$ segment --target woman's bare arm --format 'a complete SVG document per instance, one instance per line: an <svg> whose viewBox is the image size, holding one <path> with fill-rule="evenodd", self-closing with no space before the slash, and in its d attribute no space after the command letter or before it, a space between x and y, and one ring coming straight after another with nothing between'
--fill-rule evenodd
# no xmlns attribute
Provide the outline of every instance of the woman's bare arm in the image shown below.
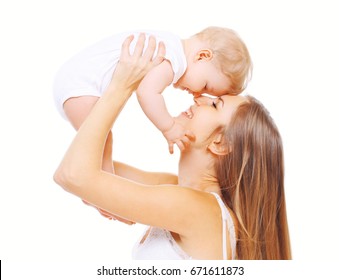
<svg viewBox="0 0 339 280"><path fill-rule="evenodd" d="M158 172L151 172L142 170L120 162L114 161L113 164L114 164L115 172L117 175L143 184L152 185L161 185L166 184L177 185L178 183L178 176L170 173Z"/></svg>
<svg viewBox="0 0 339 280"><path fill-rule="evenodd" d="M128 49L131 39L126 41L123 47L121 58L111 82L105 94L100 98L79 130L55 173L54 180L67 191L110 213L113 213L128 220L160 227L186 235L195 234L196 228L191 226L192 221L198 221L203 225L208 221L212 214L220 212L213 196L209 194L184 187L164 185L160 186L152 186L148 184L142 184L101 170L102 155L107 135L126 102L146 72L152 65L151 61L155 47L155 39L152 46L151 41L148 48L142 57L144 38L140 36L134 54L130 55Z"/></svg>

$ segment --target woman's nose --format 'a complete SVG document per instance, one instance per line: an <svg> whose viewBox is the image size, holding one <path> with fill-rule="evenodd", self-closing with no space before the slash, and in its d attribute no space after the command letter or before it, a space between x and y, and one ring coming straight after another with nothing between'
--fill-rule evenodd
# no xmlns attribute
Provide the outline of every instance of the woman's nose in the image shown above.
<svg viewBox="0 0 339 280"><path fill-rule="evenodd" d="M194 101L198 106L203 105L207 105L211 103L212 102L213 102L211 98L206 96L200 96L198 97L194 97Z"/></svg>

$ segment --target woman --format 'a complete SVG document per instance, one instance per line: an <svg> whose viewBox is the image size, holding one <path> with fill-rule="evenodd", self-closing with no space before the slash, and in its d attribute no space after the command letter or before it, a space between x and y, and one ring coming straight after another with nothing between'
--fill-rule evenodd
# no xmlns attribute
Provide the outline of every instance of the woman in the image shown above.
<svg viewBox="0 0 339 280"><path fill-rule="evenodd" d="M160 62L165 50L161 45L156 58L152 60L155 44L153 39L143 55L144 38L139 37L135 51L131 56L128 49L133 38L129 37L124 43L120 61L107 90L98 102L78 132L54 176L55 181L66 190L104 211L130 221L150 225L150 228L136 248L135 258L147 259L290 259L291 255L285 205L283 174L283 158L281 140L276 127L266 111L254 98L239 96L223 96L217 99L201 97L195 99L195 104L176 118L186 129L194 133L196 139L187 139L185 150L181 153L178 176L168 174L144 172L120 163L115 163L116 176L101 170L102 155L107 135L124 105L148 70Z"/></svg>

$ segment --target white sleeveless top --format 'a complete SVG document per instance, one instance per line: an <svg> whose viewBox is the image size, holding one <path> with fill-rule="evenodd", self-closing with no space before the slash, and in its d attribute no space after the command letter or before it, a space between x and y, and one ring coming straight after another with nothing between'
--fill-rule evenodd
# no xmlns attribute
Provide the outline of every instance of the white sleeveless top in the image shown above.
<svg viewBox="0 0 339 280"><path fill-rule="evenodd" d="M169 231L167 230L155 227L150 227L145 233L136 245L134 246L132 255L133 259L144 260L187 260L192 259L176 242ZM222 217L222 232L223 240L222 244L223 248L223 259L227 260L227 255L226 227L229 233L231 248L232 255L231 259L235 259L236 242L234 224L230 214L227 208L218 194L211 192L216 198L218 202L221 209ZM145 234L147 234L146 238L144 239Z"/></svg>

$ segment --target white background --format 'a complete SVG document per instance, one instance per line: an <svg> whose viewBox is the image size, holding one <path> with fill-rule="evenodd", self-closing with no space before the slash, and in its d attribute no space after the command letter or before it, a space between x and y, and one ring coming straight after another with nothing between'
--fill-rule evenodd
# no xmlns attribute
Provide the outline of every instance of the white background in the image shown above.
<svg viewBox="0 0 339 280"><path fill-rule="evenodd" d="M65 192L52 181L53 173L75 133L69 124L60 117L53 104L51 88L55 73L63 62L84 47L112 34L132 29L161 29L171 31L185 38L210 25L226 26L235 29L247 44L254 63L253 78L246 92L259 98L270 111L281 132L284 143L285 155L287 208L294 259L303 261L322 260L338 260L339 243L338 216L339 211L338 194L338 107L339 19L335 1L228 1L224 0L192 1L121 0L117 1L69 1L32 1L2 1L0 5L0 91L1 95L0 108L0 259L4 260L87 261L130 260L132 247L143 231L143 225L129 226L104 219L93 209L82 204L79 199ZM120 117L115 130L115 159L149 170L176 172L177 149L173 157L168 154L165 140L143 115L137 103L132 98ZM173 114L186 109L191 100L185 93L170 88L164 93L170 110Z"/></svg>

